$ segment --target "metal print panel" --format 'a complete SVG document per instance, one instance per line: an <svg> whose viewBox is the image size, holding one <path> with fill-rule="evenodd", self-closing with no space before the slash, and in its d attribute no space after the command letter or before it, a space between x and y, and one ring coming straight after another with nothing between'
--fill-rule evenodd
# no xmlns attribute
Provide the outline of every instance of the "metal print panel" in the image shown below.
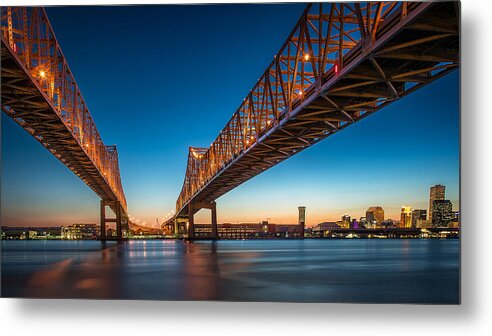
<svg viewBox="0 0 492 336"><path fill-rule="evenodd" d="M39 7L1 7L2 215L1 297L256 301L460 304L459 91L460 2L329 2L284 4Z"/></svg>

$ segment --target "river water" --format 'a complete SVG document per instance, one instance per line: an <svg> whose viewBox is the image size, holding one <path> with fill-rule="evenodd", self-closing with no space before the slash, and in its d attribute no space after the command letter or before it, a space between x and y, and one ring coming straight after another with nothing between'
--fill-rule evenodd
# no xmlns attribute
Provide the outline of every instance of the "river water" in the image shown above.
<svg viewBox="0 0 492 336"><path fill-rule="evenodd" d="M123 243L90 241L1 241L2 297L133 299L166 300L217 300L242 301L413 303L458 304L459 300L459 240L419 239L412 240L368 239L323 240L306 239L302 240L274 240L199 242L189 243L173 240L134 240Z"/></svg>

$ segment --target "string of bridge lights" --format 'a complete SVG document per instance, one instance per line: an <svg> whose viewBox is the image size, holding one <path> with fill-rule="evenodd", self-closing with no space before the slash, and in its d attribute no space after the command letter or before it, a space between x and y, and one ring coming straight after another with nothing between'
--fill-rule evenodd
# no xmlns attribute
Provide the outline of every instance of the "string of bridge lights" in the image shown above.
<svg viewBox="0 0 492 336"><path fill-rule="evenodd" d="M142 221L138 218L135 217L130 214L129 213L128 217L130 221L140 226L155 227L157 223L152 224L150 225L146 225L147 223L147 221ZM167 213L164 217L160 218L162 219L162 224L174 216L175 212L175 211L173 208L171 211Z"/></svg>
<svg viewBox="0 0 492 336"><path fill-rule="evenodd" d="M173 208L171 211L164 216L162 220L164 221L162 222L166 222L166 221L174 216L175 211Z"/></svg>

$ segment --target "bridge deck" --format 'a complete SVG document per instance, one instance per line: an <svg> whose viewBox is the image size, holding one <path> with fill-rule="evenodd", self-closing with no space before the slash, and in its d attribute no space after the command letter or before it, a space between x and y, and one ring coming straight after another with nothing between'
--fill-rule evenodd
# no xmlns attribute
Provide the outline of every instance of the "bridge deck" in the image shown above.
<svg viewBox="0 0 492 336"><path fill-rule="evenodd" d="M319 25L324 20L330 25L345 20L339 13L347 13L346 4L337 4L335 10L323 11L325 5L313 5L315 10L309 6L279 54L291 45L298 45L293 65L282 71L277 71L282 65L291 64L291 60L283 61L282 56L276 58L252 91L245 101L251 101L249 115L250 124L239 123L239 134L244 137L238 141L237 135L231 134L231 121L210 148L190 149L187 172L183 189L177 202L176 216L186 217L190 202L211 202L246 181L316 143L458 68L459 64L459 10L455 2L430 3L402 3L389 9L385 17L381 15L386 4L365 12L355 5L353 11L361 15L346 16L347 20L369 14L374 20L359 20L359 40L341 57L329 60L333 63L326 68L322 48L333 48L333 42L319 43L325 36L310 37L304 32L317 24L318 31L327 31ZM288 91L284 96L291 104L276 112L271 99L277 97L281 83L280 91ZM285 84L285 73L297 70L305 77ZM342 49L348 40L345 35L336 48ZM301 72L309 62L314 62L309 71ZM320 75L316 75L316 69L324 69L328 69ZM222 154L225 146L227 155L217 155L217 147ZM303 38L304 50L300 47ZM372 31L372 38L367 35ZM276 91L277 96L271 94Z"/></svg>
<svg viewBox="0 0 492 336"><path fill-rule="evenodd" d="M60 48L45 12L42 8L14 7L1 7L1 102L2 110L22 127L87 184L103 201L116 201L109 204L114 212L118 214L117 203L122 208L126 217L127 207L125 197L121 183L116 146L106 146L102 140Z"/></svg>

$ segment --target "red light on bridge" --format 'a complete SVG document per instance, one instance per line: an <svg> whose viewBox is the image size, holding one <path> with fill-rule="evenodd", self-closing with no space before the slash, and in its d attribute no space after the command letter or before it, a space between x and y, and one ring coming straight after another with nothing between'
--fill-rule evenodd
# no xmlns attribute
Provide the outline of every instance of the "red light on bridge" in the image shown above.
<svg viewBox="0 0 492 336"><path fill-rule="evenodd" d="M337 74L339 69L338 64L335 64L334 66L334 70L335 74Z"/></svg>

